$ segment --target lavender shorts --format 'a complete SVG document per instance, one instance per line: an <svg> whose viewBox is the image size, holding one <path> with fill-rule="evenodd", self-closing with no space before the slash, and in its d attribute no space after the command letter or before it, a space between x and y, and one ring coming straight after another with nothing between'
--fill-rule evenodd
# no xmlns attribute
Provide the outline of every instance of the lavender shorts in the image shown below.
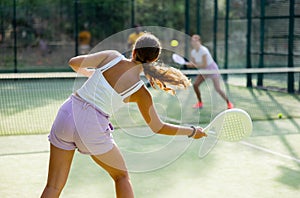
<svg viewBox="0 0 300 198"><path fill-rule="evenodd" d="M66 100L60 108L58 112L55 120L52 126L52 128L48 137L51 144L59 148L66 150L74 150L77 148L79 152L84 153L82 154L97 155L103 154L112 149L115 143L112 135L113 127L109 121L109 116L85 101L76 95L72 95Z"/></svg>
<svg viewBox="0 0 300 198"><path fill-rule="evenodd" d="M212 63L205 68L205 70L211 70L218 71L218 65L214 62ZM213 74L204 74L203 77L206 78L217 78L221 76L217 73Z"/></svg>

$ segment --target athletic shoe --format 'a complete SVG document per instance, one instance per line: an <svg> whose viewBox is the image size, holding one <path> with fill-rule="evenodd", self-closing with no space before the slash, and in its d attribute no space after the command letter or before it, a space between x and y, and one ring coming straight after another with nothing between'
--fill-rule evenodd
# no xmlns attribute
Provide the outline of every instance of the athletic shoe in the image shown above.
<svg viewBox="0 0 300 198"><path fill-rule="evenodd" d="M227 105L228 109L230 109L234 108L234 105L230 102L228 102Z"/></svg>
<svg viewBox="0 0 300 198"><path fill-rule="evenodd" d="M201 102L196 103L194 106L193 104L193 108L198 108L199 109L203 107L203 103Z"/></svg>

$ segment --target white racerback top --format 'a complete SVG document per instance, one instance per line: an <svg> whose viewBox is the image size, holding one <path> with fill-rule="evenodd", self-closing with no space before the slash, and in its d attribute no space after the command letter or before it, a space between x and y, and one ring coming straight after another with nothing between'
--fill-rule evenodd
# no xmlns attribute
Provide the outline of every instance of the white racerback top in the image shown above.
<svg viewBox="0 0 300 198"><path fill-rule="evenodd" d="M111 86L107 81L103 75L103 72L114 66L122 60L124 59L124 56L119 56L100 68L96 69L93 75L89 77L89 79L85 82L81 88L77 90L77 94L86 101L91 104L98 108L108 115L112 115L116 111L124 104L123 100L127 97L131 95L141 88L145 83L141 80L136 83L131 87L121 93L117 93Z"/></svg>
<svg viewBox="0 0 300 198"><path fill-rule="evenodd" d="M214 61L207 47L206 47L202 45L201 45L198 51L195 49L194 48L191 52L191 55L195 60L196 63L202 63L203 61L202 59L204 55L206 55L207 61L207 66L213 63Z"/></svg>

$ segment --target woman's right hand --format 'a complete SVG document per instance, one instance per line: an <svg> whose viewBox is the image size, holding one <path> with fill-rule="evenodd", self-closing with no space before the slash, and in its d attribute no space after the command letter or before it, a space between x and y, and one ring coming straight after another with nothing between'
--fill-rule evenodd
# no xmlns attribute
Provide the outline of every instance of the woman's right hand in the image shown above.
<svg viewBox="0 0 300 198"><path fill-rule="evenodd" d="M197 127L196 130L195 135L191 138L198 139L199 139L203 137L207 137L207 134L203 132L203 128L199 127Z"/></svg>
<svg viewBox="0 0 300 198"><path fill-rule="evenodd" d="M196 68L196 65L192 62L187 62L184 64L188 67Z"/></svg>

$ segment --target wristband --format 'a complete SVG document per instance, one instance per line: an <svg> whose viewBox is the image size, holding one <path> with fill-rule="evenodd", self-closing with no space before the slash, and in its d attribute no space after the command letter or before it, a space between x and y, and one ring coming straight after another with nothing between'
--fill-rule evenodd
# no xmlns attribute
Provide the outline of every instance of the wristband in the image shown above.
<svg viewBox="0 0 300 198"><path fill-rule="evenodd" d="M190 138L194 136L196 132L196 128L193 126L190 127L194 130L193 131L189 136L188 134L188 138Z"/></svg>

